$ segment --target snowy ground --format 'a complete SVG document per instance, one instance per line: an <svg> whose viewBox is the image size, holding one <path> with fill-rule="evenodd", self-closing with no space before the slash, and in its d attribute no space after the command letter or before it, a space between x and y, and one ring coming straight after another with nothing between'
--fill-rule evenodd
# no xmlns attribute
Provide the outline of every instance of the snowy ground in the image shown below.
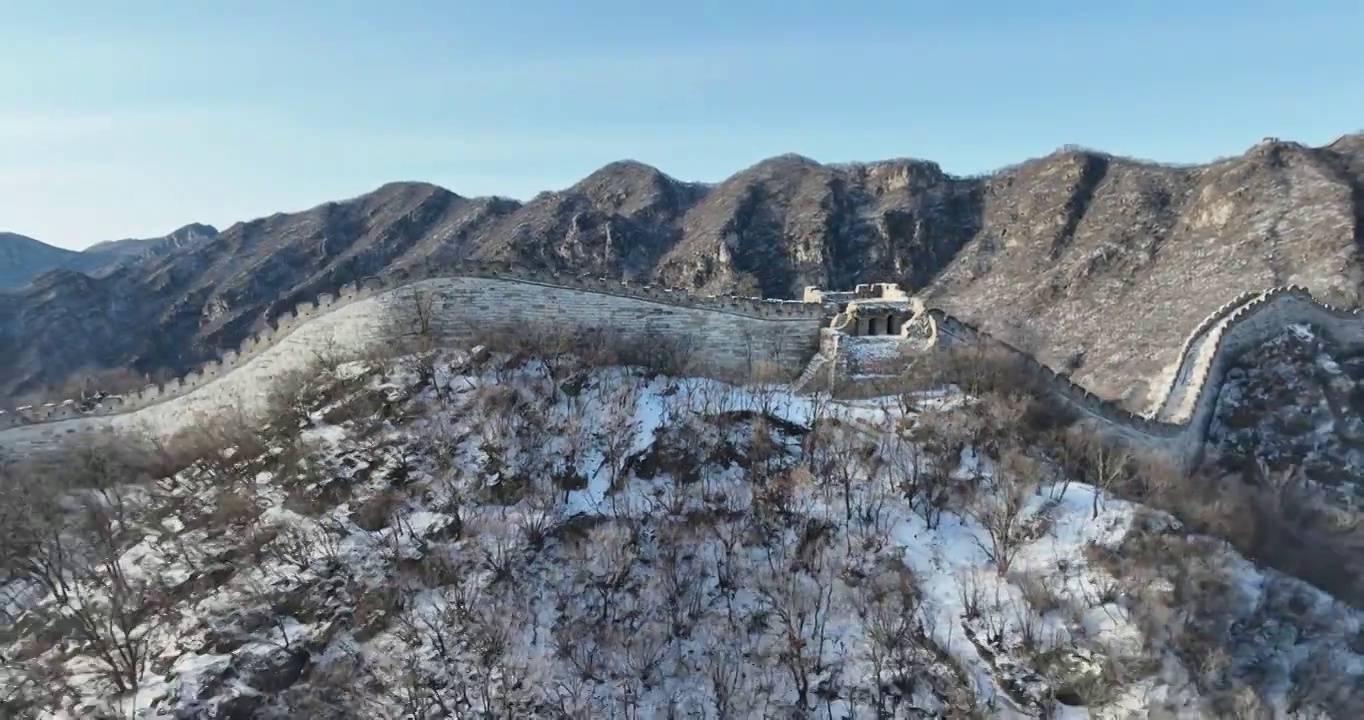
<svg viewBox="0 0 1364 720"><path fill-rule="evenodd" d="M1160 708L1180 717L1237 716L1247 708L1358 710L1364 646L1360 615L1298 581L1256 568L1214 540L1187 536L1170 519L1057 476L1037 461L939 442L932 426L970 413L974 400L949 391L845 403L791 393L780 386L745 388L556 362L509 364L454 354L437 361L340 368L346 387L305 409L310 419L297 434L271 430L271 450L206 459L149 489L130 490L114 564L77 582L67 601L20 579L9 583L0 709L15 717L284 717L1145 717ZM120 692L90 640L102 631L146 650L135 690ZM159 611L127 626L63 632L60 618L114 617L119 591Z"/></svg>

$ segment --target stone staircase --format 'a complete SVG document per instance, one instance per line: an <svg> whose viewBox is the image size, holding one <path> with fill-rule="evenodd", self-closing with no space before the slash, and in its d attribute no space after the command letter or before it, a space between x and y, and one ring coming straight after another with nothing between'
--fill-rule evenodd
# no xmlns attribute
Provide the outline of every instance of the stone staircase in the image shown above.
<svg viewBox="0 0 1364 720"><path fill-rule="evenodd" d="M794 382L792 386L794 392L799 392L819 375L822 371L827 372L829 368L829 363L833 361L821 353L816 353L811 359L802 373Z"/></svg>

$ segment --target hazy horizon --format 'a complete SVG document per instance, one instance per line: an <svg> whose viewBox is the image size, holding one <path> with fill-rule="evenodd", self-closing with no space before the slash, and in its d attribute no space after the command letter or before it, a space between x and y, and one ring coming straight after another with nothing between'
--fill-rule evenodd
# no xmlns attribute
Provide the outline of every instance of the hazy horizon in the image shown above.
<svg viewBox="0 0 1364 720"><path fill-rule="evenodd" d="M160 236L193 221L219 226L359 195L392 181L427 181L466 196L501 195L525 200L544 190L562 189L611 161L634 158L682 180L714 182L767 157L794 152L826 163L922 157L959 176L983 173L1074 144L1159 162L1193 163L1241 153L1267 135L1320 146L1364 124L1364 87L1351 46L1364 34L1364 6L1341 0L1165 3L1139 2L1111 7L1061 0L1019 5L992 0L965 5L877 1L846 7L809 3L699 1L682 7L647 7L615 0L588 0L572 5L536 0L513 6L395 2L377 7L351 0L278 4L249 0L226 7L192 7L137 0L111 7L55 0L47 4L7 4L0 46L11 59L0 70L0 228L73 250L111 239Z"/></svg>

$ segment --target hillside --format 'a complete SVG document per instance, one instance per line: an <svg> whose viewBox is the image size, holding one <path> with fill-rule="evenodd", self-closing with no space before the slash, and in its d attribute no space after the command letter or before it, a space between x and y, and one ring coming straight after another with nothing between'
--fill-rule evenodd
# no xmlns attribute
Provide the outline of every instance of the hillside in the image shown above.
<svg viewBox="0 0 1364 720"><path fill-rule="evenodd" d="M192 243L210 240L218 234L218 230L212 226L199 223L193 223L182 227L164 236L153 238L133 238L99 242L85 249L82 253L113 258L120 262L131 262L151 256L161 255L172 249Z"/></svg>
<svg viewBox="0 0 1364 720"><path fill-rule="evenodd" d="M186 244L211 239L218 231L211 226L196 223L185 226L165 236L155 238L129 239L100 242L82 251L74 251L56 247L22 235L0 232L0 292L15 291L47 272L63 271L87 274L101 274L119 265L128 264L161 254Z"/></svg>
<svg viewBox="0 0 1364 720"><path fill-rule="evenodd" d="M79 272L90 272L108 263L105 259L86 255L79 252L48 245L32 238L8 232L0 232L0 291L17 289L37 276L52 270L61 269Z"/></svg>
<svg viewBox="0 0 1364 720"><path fill-rule="evenodd" d="M714 185L682 182L639 162L614 162L566 190L543 193L525 203L501 198L468 198L426 183L394 183L357 198L233 225L211 241L190 244L89 282L67 275L0 299L0 335L12 340L0 348L0 394L18 394L60 384L75 373L130 367L139 374L182 372L240 342L262 319L359 277L423 264L438 267L473 258L503 259L523 266L630 279L703 292L796 297L804 284L844 289L858 282L896 281L996 335L1011 339L1053 365L1075 365L1074 378L1106 397L1143 396L1149 380L1173 361L1186 334L1210 312L1242 291L1298 283L1334 304L1357 306L1363 277L1356 255L1364 213L1364 135L1350 135L1322 148L1269 140L1239 156L1200 166L1175 167L1071 148L978 178L953 177L927 161L903 160L828 166L796 155L769 159ZM72 337L100 337L102 342L68 343Z"/></svg>
<svg viewBox="0 0 1364 720"><path fill-rule="evenodd" d="M911 373L928 384L900 395L850 403L793 394L781 386L738 387L619 366L605 347L590 356L549 355L530 341L511 353L435 351L318 367L295 375L266 427L209 417L153 452L124 437L104 447L74 448L55 466L5 467L0 510L7 603L0 617L0 711L16 719L59 705L76 718L123 717L134 703L144 718L657 717L1109 717L1146 716L1352 718L1364 711L1364 588L1357 573L1364 558L1337 535L1314 543L1306 556L1285 540L1338 523L1292 510L1329 507L1304 486L1273 482L1260 489L1214 470L1177 482L1138 457L1129 464L1082 440L1025 394L935 385L932 365ZM1244 397L1276 392L1280 355L1296 335L1266 345L1237 387ZM1229 401L1218 422L1230 427L1243 406ZM1314 345L1303 356L1346 365Z"/></svg>

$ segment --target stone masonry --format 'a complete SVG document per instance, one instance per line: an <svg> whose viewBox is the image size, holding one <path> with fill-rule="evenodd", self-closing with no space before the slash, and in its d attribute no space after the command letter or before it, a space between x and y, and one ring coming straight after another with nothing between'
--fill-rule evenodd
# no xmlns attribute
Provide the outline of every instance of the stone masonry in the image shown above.
<svg viewBox="0 0 1364 720"><path fill-rule="evenodd" d="M124 396L106 396L92 402L64 401L0 412L0 446L21 450L55 442L68 435L103 432L151 417L166 429L231 408L239 411L262 403L269 393L270 379L314 360L321 345L340 352L361 353L383 343L394 313L424 297L433 326L448 340L466 339L485 332L530 332L543 327L656 335L683 343L717 376L742 376L760 360L786 370L798 390L822 372L849 379L894 373L907 352L945 347L957 342L994 342L1017 354L1063 400L1109 437L1190 463L1200 454L1222 376L1231 358L1293 324L1312 323L1347 348L1364 349L1364 317L1318 303L1303 288L1281 288L1239 296L1194 329L1164 396L1187 395L1178 403L1154 402L1157 412L1139 416L1087 391L1023 353L885 283L862 285L844 293L807 288L801 302L698 296L590 278L529 273L489 262L434 276L398 276L371 279L304 303L232 352L185 377ZM1180 407L1177 413L1158 411L1168 405Z"/></svg>

